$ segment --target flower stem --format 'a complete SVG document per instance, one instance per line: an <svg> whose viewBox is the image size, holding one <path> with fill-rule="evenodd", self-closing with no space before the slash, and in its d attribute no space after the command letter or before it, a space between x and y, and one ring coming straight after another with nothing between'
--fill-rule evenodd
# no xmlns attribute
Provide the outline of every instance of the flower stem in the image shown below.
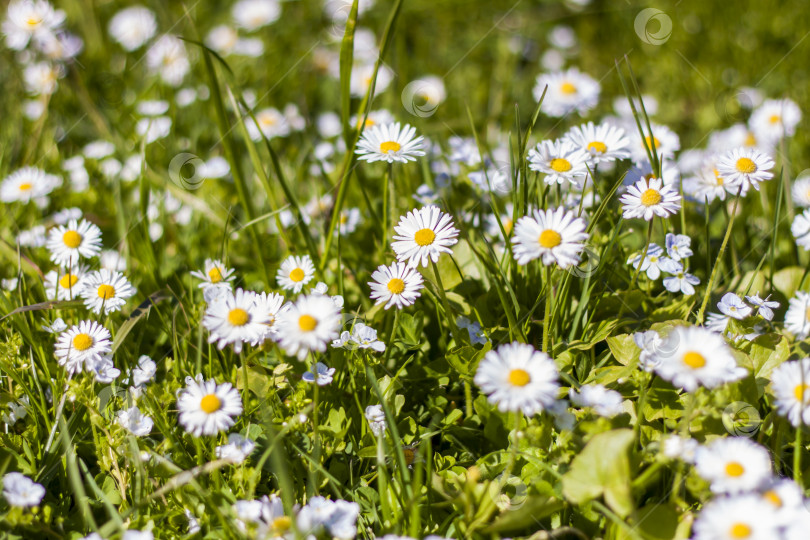
<svg viewBox="0 0 810 540"><path fill-rule="evenodd" d="M737 208L743 187L742 183L737 193L728 226L714 266L708 282L706 286L706 290L704 296L696 321L698 325L703 325L704 313L711 295L713 285L717 275L718 270L732 231L737 212Z"/></svg>
<svg viewBox="0 0 810 540"><path fill-rule="evenodd" d="M550 320L552 313L552 290L551 279L552 271L550 266L545 266L545 287L546 291L545 308L543 323L543 333L542 352L548 352L551 341L550 332Z"/></svg>

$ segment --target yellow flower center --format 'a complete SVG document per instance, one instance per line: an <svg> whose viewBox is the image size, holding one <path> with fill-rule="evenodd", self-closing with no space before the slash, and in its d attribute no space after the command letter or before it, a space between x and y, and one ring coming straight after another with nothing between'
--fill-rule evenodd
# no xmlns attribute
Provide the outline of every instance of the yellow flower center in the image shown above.
<svg viewBox="0 0 810 540"><path fill-rule="evenodd" d="M783 506L782 500L776 492L772 490L768 490L770 491L765 492L763 496L769 502L778 508Z"/></svg>
<svg viewBox="0 0 810 540"><path fill-rule="evenodd" d="M743 157L738 159L735 166L738 171L742 173L749 174L753 173L757 171L757 167L754 161L747 157Z"/></svg>
<svg viewBox="0 0 810 540"><path fill-rule="evenodd" d="M560 90L563 94L570 95L574 94L578 91L575 85L571 83L566 81L560 85Z"/></svg>
<svg viewBox="0 0 810 540"><path fill-rule="evenodd" d="M380 144L380 151L386 154L391 151L396 152L400 151L401 145L394 141L387 141Z"/></svg>
<svg viewBox="0 0 810 540"><path fill-rule="evenodd" d="M660 145L660 141L656 137L652 137L648 136L645 138L647 145L647 147L655 149L658 149Z"/></svg>
<svg viewBox="0 0 810 540"><path fill-rule="evenodd" d="M662 198L660 192L652 188L648 188L642 195L640 199L641 204L648 207L656 205L660 202Z"/></svg>
<svg viewBox="0 0 810 540"><path fill-rule="evenodd" d="M743 465L738 462L732 462L734 461L728 463L725 467L725 471L728 476L733 477L739 477L743 475L745 471Z"/></svg>
<svg viewBox="0 0 810 540"><path fill-rule="evenodd" d="M114 297L116 292L114 287L107 284L103 284L98 287L97 291L98 297L104 299L102 300L107 300Z"/></svg>
<svg viewBox="0 0 810 540"><path fill-rule="evenodd" d="M555 158L550 161L550 166L554 171L559 172L566 172L572 169L571 163L567 160L563 158Z"/></svg>
<svg viewBox="0 0 810 540"><path fill-rule="evenodd" d="M769 122L772 124L776 124L780 122L782 120L781 119L780 115L774 114L769 117Z"/></svg>
<svg viewBox="0 0 810 540"><path fill-rule="evenodd" d="M605 143L597 141L592 141L587 146L587 150L596 152L601 154L607 152L607 147Z"/></svg>
<svg viewBox="0 0 810 540"><path fill-rule="evenodd" d="M77 231L73 230L67 230L63 235L63 242L68 248L75 249L80 245L82 241L82 237Z"/></svg>
<svg viewBox="0 0 810 540"><path fill-rule="evenodd" d="M805 402L807 401L804 397L807 390L810 390L810 385L802 383L795 386L794 389L794 395L797 400L801 402Z"/></svg>
<svg viewBox="0 0 810 540"><path fill-rule="evenodd" d="M810 307L808 307L806 311L806 318L809 323L810 321Z"/></svg>
<svg viewBox="0 0 810 540"><path fill-rule="evenodd" d="M757 142L756 138L752 132L748 132L744 141L743 145L747 147L751 147L756 146Z"/></svg>
<svg viewBox="0 0 810 540"><path fill-rule="evenodd" d="M221 270L217 267L213 267L208 273L211 283L218 283L223 280L223 276Z"/></svg>
<svg viewBox="0 0 810 540"><path fill-rule="evenodd" d="M388 290L393 294L397 295L402 293L405 288L405 284L403 280L398 278L392 278L387 285Z"/></svg>
<svg viewBox="0 0 810 540"><path fill-rule="evenodd" d="M310 332L314 330L317 326L318 322L313 316L305 314L300 316L298 321L300 330L304 332Z"/></svg>
<svg viewBox="0 0 810 540"><path fill-rule="evenodd" d="M211 414L217 411L221 408L221 401L216 394L206 394L201 400L200 407L204 413Z"/></svg>
<svg viewBox="0 0 810 540"><path fill-rule="evenodd" d="M526 370L517 368L510 371L508 377L508 381L511 385L521 387L525 386L532 380L529 374Z"/></svg>
<svg viewBox="0 0 810 540"><path fill-rule="evenodd" d="M42 23L42 18L41 18L34 16L29 16L27 20L26 19L26 23L29 27L33 27L37 26Z"/></svg>
<svg viewBox="0 0 810 540"><path fill-rule="evenodd" d="M705 357L701 354L693 351L689 351L684 355L683 360L684 364L693 369L698 369L703 367L706 365L706 361Z"/></svg>
<svg viewBox="0 0 810 540"><path fill-rule="evenodd" d="M504 230L505 231L507 235L510 235L514 225L512 219L506 218L508 219L503 220L502 223Z"/></svg>
<svg viewBox="0 0 810 540"><path fill-rule="evenodd" d="M281 516L276 518L272 521L271 526L275 533L280 535L286 531L291 527L291 519L287 516Z"/></svg>
<svg viewBox="0 0 810 540"><path fill-rule="evenodd" d="M241 308L235 308L230 310L228 314L228 321L231 325L236 326L243 326L249 322L250 318L249 313L245 310Z"/></svg>
<svg viewBox="0 0 810 540"><path fill-rule="evenodd" d="M79 278L75 275L68 273L61 277L59 281L60 287L64 289L69 289L73 287L77 282Z"/></svg>
<svg viewBox="0 0 810 540"><path fill-rule="evenodd" d="M434 231L428 228L424 228L416 232L414 236L414 241L420 246L426 246L431 245L434 241L436 236Z"/></svg>
<svg viewBox="0 0 810 540"><path fill-rule="evenodd" d="M292 281L297 282L301 282L305 277L305 272L300 268L295 268L290 272L289 277Z"/></svg>
<svg viewBox="0 0 810 540"><path fill-rule="evenodd" d="M19 190L22 191L28 191L33 187L31 183L26 182L19 185Z"/></svg>
<svg viewBox="0 0 810 540"><path fill-rule="evenodd" d="M92 346L94 342L93 338L89 335L85 333L81 333L76 335L73 339L73 348L79 351L84 351L88 349Z"/></svg>
<svg viewBox="0 0 810 540"><path fill-rule="evenodd" d="M551 229L545 229L540 235L538 239L539 244L544 248L553 248L560 245L562 239L560 234L556 231Z"/></svg>
<svg viewBox="0 0 810 540"><path fill-rule="evenodd" d="M723 186L724 184L724 179L720 176L718 171L716 170L718 169L713 169L714 175L718 186Z"/></svg>
<svg viewBox="0 0 810 540"><path fill-rule="evenodd" d="M751 527L745 524L741 523L735 523L731 528L729 532L731 537L736 538L742 539L749 538L752 533Z"/></svg>
<svg viewBox="0 0 810 540"><path fill-rule="evenodd" d="M264 126L272 126L276 124L276 117L271 114L260 115L259 122Z"/></svg>

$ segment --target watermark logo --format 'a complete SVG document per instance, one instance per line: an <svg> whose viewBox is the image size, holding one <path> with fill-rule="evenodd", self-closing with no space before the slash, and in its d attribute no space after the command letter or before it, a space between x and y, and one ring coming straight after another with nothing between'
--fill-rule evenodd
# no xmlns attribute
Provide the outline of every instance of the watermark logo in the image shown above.
<svg viewBox="0 0 810 540"><path fill-rule="evenodd" d="M443 82L439 79L435 77L419 79L413 81L406 85L401 95L401 100L404 108L412 115L423 118L431 116L436 113L437 109L446 96Z"/></svg>
<svg viewBox="0 0 810 540"><path fill-rule="evenodd" d="M638 13L634 22L634 28L637 35L643 42L653 45L661 45L667 42L671 36L673 24L671 18L664 12L655 8L647 8Z"/></svg>
<svg viewBox="0 0 810 540"><path fill-rule="evenodd" d="M600 256L594 247L586 244L580 256L580 262L576 265L572 265L565 270L579 278L585 278L594 274L598 268L601 260Z"/></svg>
<svg viewBox="0 0 810 540"><path fill-rule="evenodd" d="M489 487L489 493L496 506L503 512L507 512L516 510L523 506L528 498L528 486L517 476L506 473L502 473L496 479L492 481Z"/></svg>
<svg viewBox="0 0 810 540"><path fill-rule="evenodd" d="M736 436L749 437L755 436L762 423L761 417L757 409L752 405L746 402L739 401L729 404L724 410L722 416L722 421L724 426L728 433Z"/></svg>
<svg viewBox="0 0 810 540"><path fill-rule="evenodd" d="M171 160L168 169L169 177L173 183L184 189L192 191L200 188L205 179L204 172L205 166L205 162L194 154L184 152L177 155Z"/></svg>

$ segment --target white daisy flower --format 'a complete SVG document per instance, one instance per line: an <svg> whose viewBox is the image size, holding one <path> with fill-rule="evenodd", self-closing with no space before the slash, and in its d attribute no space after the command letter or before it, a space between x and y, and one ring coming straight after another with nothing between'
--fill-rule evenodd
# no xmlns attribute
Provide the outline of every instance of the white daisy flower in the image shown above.
<svg viewBox="0 0 810 540"><path fill-rule="evenodd" d="M62 184L62 179L35 167L24 167L17 170L5 178L0 185L0 201L8 203L13 202L20 202L25 203L45 197Z"/></svg>
<svg viewBox="0 0 810 540"><path fill-rule="evenodd" d="M269 140L278 137L286 137L290 132L290 126L287 120L281 112L276 109L272 108L265 108L254 113L255 120L249 117L245 118L245 123L249 134L252 140L258 142L265 138Z"/></svg>
<svg viewBox="0 0 810 540"><path fill-rule="evenodd" d="M802 118L802 112L796 103L789 99L767 100L752 113L749 123L757 138L767 141L771 144L774 144L784 137L794 135L796 127Z"/></svg>
<svg viewBox="0 0 810 540"><path fill-rule="evenodd" d="M810 207L810 176L806 176L796 179L792 188L792 197L795 205L801 207Z"/></svg>
<svg viewBox="0 0 810 540"><path fill-rule="evenodd" d="M681 437L677 435L670 435L662 440L661 445L662 454L669 459L676 459L681 460L687 463L693 464L699 447L698 441L694 439Z"/></svg>
<svg viewBox="0 0 810 540"><path fill-rule="evenodd" d="M752 314L752 308L745 304L741 298L730 291L723 296L717 306L721 313L729 317L741 320Z"/></svg>
<svg viewBox="0 0 810 540"><path fill-rule="evenodd" d="M144 415L136 405L128 409L117 411L117 421L119 425L135 436L142 437L148 435L151 431L153 427L153 420L149 417Z"/></svg>
<svg viewBox="0 0 810 540"><path fill-rule="evenodd" d="M355 153L359 155L358 159L370 162L385 161L389 163L415 161L417 156L424 156L423 144L424 140L422 136L416 137L416 129L407 124L403 128L399 122L392 124L375 125L370 128L364 129L362 137L358 142Z"/></svg>
<svg viewBox="0 0 810 540"><path fill-rule="evenodd" d="M205 289L212 287L219 287L228 289L232 289L232 282L235 278L234 274L235 270L226 266L222 261L218 260L206 259L204 265L204 271L192 271L190 275L203 281L197 287Z"/></svg>
<svg viewBox="0 0 810 540"><path fill-rule="evenodd" d="M241 27L250 32L257 30L275 22L281 16L281 8L280 3L276 0L240 0L232 6L231 13L236 23Z"/></svg>
<svg viewBox="0 0 810 540"><path fill-rule="evenodd" d="M6 37L6 43L9 48L18 51L23 50L29 43L32 38L40 36L54 34L63 24L66 16L64 11L55 9L47 0L13 0L8 4L7 17L2 24L2 31Z"/></svg>
<svg viewBox="0 0 810 540"><path fill-rule="evenodd" d="M698 515L693 527L693 540L771 540L782 538L774 512L763 506L760 496L749 494L744 496L718 498L706 503Z"/></svg>
<svg viewBox="0 0 810 540"><path fill-rule="evenodd" d="M49 271L44 278L44 285L47 298L53 300L71 300L80 296L84 286L84 279L88 270L86 266L78 265L68 270L61 269Z"/></svg>
<svg viewBox="0 0 810 540"><path fill-rule="evenodd" d="M122 273L103 269L89 273L85 278L81 294L87 308L94 313L101 313L102 311L106 314L120 310L126 303L127 299L135 294L136 290Z"/></svg>
<svg viewBox="0 0 810 540"><path fill-rule="evenodd" d="M653 362L657 364L656 373L665 380L671 382L675 387L679 387L691 392L702 386L711 388L743 378L748 373L745 369L737 366L736 361L723 337L709 330L698 327L675 327L653 354Z"/></svg>
<svg viewBox="0 0 810 540"><path fill-rule="evenodd" d="M802 340L806 338L810 335L810 293L797 291L795 296L789 302L789 306L785 316L785 329L794 335L797 339Z"/></svg>
<svg viewBox="0 0 810 540"><path fill-rule="evenodd" d="M256 347L260 342L278 335L278 319L281 313L289 308L289 304L284 303L285 298L281 295L276 293L267 293L263 292L256 295L254 300L256 311L266 315L267 320L265 333L258 342L251 343Z"/></svg>
<svg viewBox="0 0 810 540"><path fill-rule="evenodd" d="M497 350L487 352L478 367L474 381L488 397L489 401L497 406L501 412L512 412L521 411L528 416L532 416L552 406L556 399L558 387L556 366L553 361L547 354L537 351L531 345L514 342L500 346Z"/></svg>
<svg viewBox="0 0 810 540"><path fill-rule="evenodd" d="M662 180L655 178L648 180L640 180L634 185L629 187L627 192L619 198L623 206L623 215L624 219L637 218L642 218L648 221L655 216L665 218L677 212L681 206L681 197L674 186L663 184Z"/></svg>
<svg viewBox="0 0 810 540"><path fill-rule="evenodd" d="M636 269L640 269L641 272L645 272L648 278L652 280L656 280L660 277L661 271L669 273L676 273L682 268L676 261L663 255L664 249L652 242L648 247L644 261L641 260L643 253L635 254L628 259L627 263L632 265Z"/></svg>
<svg viewBox="0 0 810 540"><path fill-rule="evenodd" d="M41 326L42 330L49 333L54 334L58 334L62 332L67 329L67 325L62 318L56 318L53 322L49 324L47 323Z"/></svg>
<svg viewBox="0 0 810 540"><path fill-rule="evenodd" d="M763 299L759 297L758 294L745 297L748 302L757 309L759 315L770 322L774 317L773 309L780 308L780 303L775 301L769 301L770 295Z"/></svg>
<svg viewBox="0 0 810 540"><path fill-rule="evenodd" d="M598 82L588 75L581 72L575 67L564 71L538 75L533 91L533 95L536 101L540 100L546 86L548 87L540 109L547 115L553 117L562 117L574 111L582 115L586 113L597 105L601 88Z"/></svg>
<svg viewBox="0 0 810 540"><path fill-rule="evenodd" d="M338 337L341 323L341 316L340 311L330 297L317 295L302 296L284 312L279 317L279 345L290 355L296 356L300 360L304 360L310 351L319 352L324 352L331 341Z"/></svg>
<svg viewBox="0 0 810 540"><path fill-rule="evenodd" d="M19 472L8 472L3 477L3 495L10 506L25 508L39 506L46 493L45 488L41 485L34 482Z"/></svg>
<svg viewBox="0 0 810 540"><path fill-rule="evenodd" d="M710 482L710 488L712 492L730 494L750 492L758 489L768 484L771 479L771 460L767 449L745 437L729 437L716 439L697 450L695 466L697 472L701 477Z"/></svg>
<svg viewBox="0 0 810 540"><path fill-rule="evenodd" d="M138 135L142 136L147 144L151 143L168 136L171 132L172 121L170 117L163 116L156 117L142 118L136 123L135 130ZM105 166L110 167L106 172L106 176L111 178L118 175L122 167L120 163L116 160L102 162L102 170Z"/></svg>
<svg viewBox="0 0 810 540"><path fill-rule="evenodd" d="M442 212L438 207L432 205L416 210L412 210L406 215L401 217L398 225L394 227L395 235L391 245L400 262L407 262L410 267L428 266L428 261L437 262L441 253L453 254L450 247L458 242L457 238L459 231L454 227L451 215Z"/></svg>
<svg viewBox="0 0 810 540"><path fill-rule="evenodd" d="M210 333L208 343L218 342L218 348L222 349L231 343L236 354L241 353L243 343L256 343L262 339L268 331L269 314L258 310L255 303L256 293L238 289L233 293L227 290L206 308L202 324Z"/></svg>
<svg viewBox="0 0 810 540"><path fill-rule="evenodd" d="M401 309L414 303L421 294L419 291L424 287L422 275L414 268L399 262L395 262L390 266L380 265L371 276L373 281L368 283L371 289L370 299L376 300L375 304L386 303L385 308L386 310L393 306Z"/></svg>
<svg viewBox="0 0 810 540"><path fill-rule="evenodd" d="M580 407L588 407L593 408L598 415L606 417L613 417L623 412L622 405L623 400L621 394L617 391L608 389L604 386L599 384L582 385L578 391L572 388L569 389L569 397L572 403Z"/></svg>
<svg viewBox="0 0 810 540"><path fill-rule="evenodd" d="M59 365L64 366L69 373L77 373L111 352L112 347L110 331L97 322L85 320L60 334L55 345L55 352Z"/></svg>
<svg viewBox="0 0 810 540"><path fill-rule="evenodd" d="M633 161L639 164L649 161L648 149L656 153L660 161L673 159L677 151L680 150L680 139L676 133L666 126L652 123L652 137L648 134L642 139L641 134L635 133L631 140L630 150Z"/></svg>
<svg viewBox="0 0 810 540"><path fill-rule="evenodd" d="M791 229L792 233L796 240L797 245L804 248L806 250L810 251L810 209L807 209L801 214L796 215L792 224Z"/></svg>
<svg viewBox="0 0 810 540"><path fill-rule="evenodd" d="M237 433L232 433L228 435L228 443L225 445L217 446L215 450L216 457L219 459L225 459L235 464L241 463L251 455L255 449L256 445L254 441L248 438L244 437Z"/></svg>
<svg viewBox="0 0 810 540"><path fill-rule="evenodd" d="M352 330L350 338L351 342L357 345L358 348L363 349L371 349L377 352L383 352L386 347L385 343L377 339L377 331L374 329L362 323L357 323Z"/></svg>
<svg viewBox="0 0 810 540"><path fill-rule="evenodd" d="M314 276L315 268L308 254L301 256L291 256L283 261L276 275L276 280L279 286L294 293L300 293L304 285L310 282Z"/></svg>
<svg viewBox="0 0 810 540"><path fill-rule="evenodd" d="M316 374L315 374L310 370L306 371L302 376L302 380L309 383L313 383L317 382L317 386L324 386L329 384L333 381L333 376L336 370L335 368L330 368L325 364L321 362L317 362L315 366Z"/></svg>
<svg viewBox="0 0 810 540"><path fill-rule="evenodd" d="M365 408L364 415L368 422L372 432L376 436L378 436L384 432L387 427L387 423L383 409L381 405L372 405Z"/></svg>
<svg viewBox="0 0 810 540"><path fill-rule="evenodd" d="M678 235L670 233L667 233L665 242L668 255L674 260L680 261L689 257L693 254L691 247L691 238L686 235Z"/></svg>
<svg viewBox="0 0 810 540"><path fill-rule="evenodd" d="M530 169L546 174L544 180L546 184L571 184L580 187L585 183L588 173L586 165L589 155L583 150L575 146L573 142L566 139L562 139L554 141L542 141L533 149L529 151L528 156Z"/></svg>
<svg viewBox="0 0 810 540"><path fill-rule="evenodd" d="M202 375L198 375L196 379L186 377L186 387L179 392L177 403L179 411L179 422L187 432L196 437L203 435L215 435L219 432L229 429L235 422L234 418L242 413L243 407L239 393L230 383L224 383L219 385L213 380L204 381Z"/></svg>
<svg viewBox="0 0 810 540"><path fill-rule="evenodd" d="M717 171L725 180L728 185L739 189L741 184L746 193L750 186L759 191L759 183L771 179L774 175L770 171L774 166L774 162L770 156L756 149L740 147L732 150L719 157L717 161Z"/></svg>
<svg viewBox="0 0 810 540"><path fill-rule="evenodd" d="M58 79L65 77L66 69L60 64L52 64L48 62L37 62L26 66L23 71L23 78L27 91L34 95L43 95L45 96L53 94L58 88Z"/></svg>
<svg viewBox="0 0 810 540"><path fill-rule="evenodd" d="M787 417L793 426L810 425L810 357L795 361L785 362L775 368L771 375L771 385L776 401L776 406L780 415Z"/></svg>
<svg viewBox="0 0 810 540"><path fill-rule="evenodd" d="M595 125L592 121L580 126L572 128L564 137L577 148L582 150L586 153L589 165L593 168L601 163L606 163L628 158L630 157L629 146L630 142L622 128L606 123Z"/></svg>
<svg viewBox="0 0 810 540"><path fill-rule="evenodd" d="M353 97L364 98L368 92L371 83L374 70L374 62L360 63L353 66L350 77L350 92ZM378 71L374 91L374 96L378 95L386 89L394 78L394 72L384 64L381 64Z"/></svg>
<svg viewBox="0 0 810 540"><path fill-rule="evenodd" d="M560 207L553 210L534 210L531 216L521 217L516 223L512 240L512 246L513 254L519 265L524 265L540 257L544 265L556 264L561 268L567 268L580 262L580 255L584 248L584 242L590 236L585 231L587 226L584 219L576 217L574 213Z"/></svg>
<svg viewBox="0 0 810 540"><path fill-rule="evenodd" d="M796 482L791 479L785 478L775 478L769 485L764 488L760 495L762 501L766 503L775 514L778 522L783 525L788 525L796 521L797 517L802 514L808 514L805 506L803 490Z"/></svg>
<svg viewBox="0 0 810 540"><path fill-rule="evenodd" d="M683 182L684 192L689 195L695 200L702 203L706 199L710 204L716 199L724 201L730 187L736 196L737 190L729 186L724 178L719 173L715 167L701 167L693 176L685 178Z"/></svg>
<svg viewBox="0 0 810 540"><path fill-rule="evenodd" d="M167 85L175 87L179 86L189 71L191 66L184 43L174 35L164 34L150 46L146 54L146 64L150 71L159 74L161 78Z"/></svg>
<svg viewBox="0 0 810 540"><path fill-rule="evenodd" d="M46 247L50 252L52 261L62 267L68 267L78 263L83 258L93 258L101 251L101 230L95 225L83 219L79 222L72 220L66 225L60 225L53 228L49 231Z"/></svg>
<svg viewBox="0 0 810 540"><path fill-rule="evenodd" d="M157 21L153 12L145 7L139 6L133 6L122 10L116 13L109 22L108 29L110 36L126 50L131 52L141 47L154 36L157 30Z"/></svg>
<svg viewBox="0 0 810 540"><path fill-rule="evenodd" d="M350 234L356 230L358 225L362 222L362 215L360 209L355 207L356 208L351 208L342 210L338 219L338 226L337 230L340 235L343 236Z"/></svg>

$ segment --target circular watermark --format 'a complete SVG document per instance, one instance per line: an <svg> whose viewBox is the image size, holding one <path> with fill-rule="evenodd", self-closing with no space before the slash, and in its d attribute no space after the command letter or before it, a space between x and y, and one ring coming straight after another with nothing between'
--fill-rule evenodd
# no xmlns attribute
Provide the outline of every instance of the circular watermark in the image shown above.
<svg viewBox="0 0 810 540"><path fill-rule="evenodd" d="M350 17L352 6L351 2L333 2L327 2L325 8L331 20L327 32L331 38L340 41L345 37L346 25Z"/></svg>
<svg viewBox="0 0 810 540"><path fill-rule="evenodd" d="M108 72L102 72L98 77L95 87L99 93L99 104L104 107L111 108L117 107L123 102L124 96L125 84L123 78L116 74Z"/></svg>
<svg viewBox="0 0 810 540"><path fill-rule="evenodd" d="M728 433L736 436L751 437L755 436L762 423L761 417L759 412L753 405L739 400L728 405L724 410L722 416L722 421L724 426Z"/></svg>
<svg viewBox="0 0 810 540"><path fill-rule="evenodd" d="M634 22L634 28L637 35L643 42L653 45L661 45L667 42L671 35L673 26L671 18L664 12L655 8L646 8L638 13Z"/></svg>
<svg viewBox="0 0 810 540"><path fill-rule="evenodd" d="M598 268L601 260L599 253L590 245L586 244L581 254L579 263L566 268L566 271L580 278L585 278L593 275Z"/></svg>
<svg viewBox="0 0 810 540"><path fill-rule="evenodd" d="M172 182L184 189L193 191L200 188L205 179L204 172L205 162L194 154L184 152L176 155L171 161L168 168L169 177Z"/></svg>
<svg viewBox="0 0 810 540"><path fill-rule="evenodd" d="M755 106L753 98L750 94L738 89L726 89L717 95L714 102L716 112L719 118L729 123L734 123L745 122L748 114Z"/></svg>
<svg viewBox="0 0 810 540"><path fill-rule="evenodd" d="M528 498L528 487L519 477L508 473L502 473L490 483L489 493L495 505L503 512L513 511L521 508Z"/></svg>
<svg viewBox="0 0 810 540"><path fill-rule="evenodd" d="M445 99L445 92L444 85L440 79L434 77L427 79L418 79L411 82L402 90L401 99L404 108L412 115L423 118L431 116L435 114L440 104Z"/></svg>

